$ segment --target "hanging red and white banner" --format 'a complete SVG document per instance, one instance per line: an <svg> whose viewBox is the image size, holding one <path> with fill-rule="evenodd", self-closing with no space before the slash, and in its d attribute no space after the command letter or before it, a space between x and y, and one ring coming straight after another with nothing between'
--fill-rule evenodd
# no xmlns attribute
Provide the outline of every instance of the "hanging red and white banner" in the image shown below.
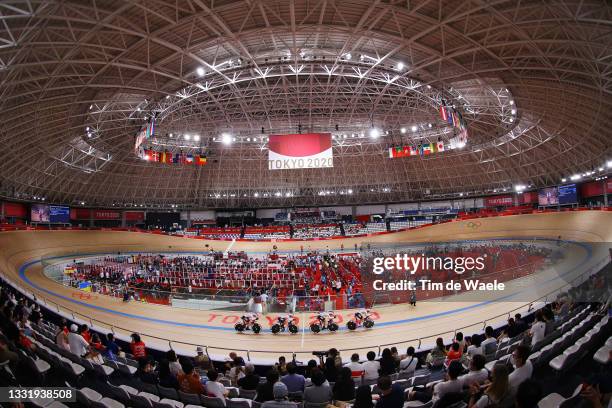
<svg viewBox="0 0 612 408"><path fill-rule="evenodd" d="M313 168L329 168L333 167L332 137L330 133L312 133L308 134L270 135L268 144L269 152L269 170Z"/></svg>

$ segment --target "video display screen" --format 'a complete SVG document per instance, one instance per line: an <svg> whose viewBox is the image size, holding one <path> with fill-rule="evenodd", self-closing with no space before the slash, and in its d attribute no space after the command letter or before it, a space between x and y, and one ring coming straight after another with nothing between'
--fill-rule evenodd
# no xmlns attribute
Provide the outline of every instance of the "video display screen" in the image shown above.
<svg viewBox="0 0 612 408"><path fill-rule="evenodd" d="M576 184L568 184L570 185L559 186L559 204L563 205L566 204L573 204L578 202L578 200Z"/></svg>
<svg viewBox="0 0 612 408"><path fill-rule="evenodd" d="M50 211L49 206L41 204L32 204L30 218L32 223L50 223Z"/></svg>
<svg viewBox="0 0 612 408"><path fill-rule="evenodd" d="M70 223L70 208L66 206L58 206L50 205L49 208L49 218L51 223Z"/></svg>
<svg viewBox="0 0 612 408"><path fill-rule="evenodd" d="M540 206L544 206L559 205L559 195L557 187L552 187L550 188L546 188L539 191L538 196L538 201Z"/></svg>

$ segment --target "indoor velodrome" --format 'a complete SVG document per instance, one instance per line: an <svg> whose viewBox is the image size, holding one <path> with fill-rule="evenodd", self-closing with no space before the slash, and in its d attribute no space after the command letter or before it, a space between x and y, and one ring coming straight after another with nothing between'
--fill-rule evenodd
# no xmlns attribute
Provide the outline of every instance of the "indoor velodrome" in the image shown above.
<svg viewBox="0 0 612 408"><path fill-rule="evenodd" d="M0 408L612 408L612 2L601 0L0 0Z"/></svg>

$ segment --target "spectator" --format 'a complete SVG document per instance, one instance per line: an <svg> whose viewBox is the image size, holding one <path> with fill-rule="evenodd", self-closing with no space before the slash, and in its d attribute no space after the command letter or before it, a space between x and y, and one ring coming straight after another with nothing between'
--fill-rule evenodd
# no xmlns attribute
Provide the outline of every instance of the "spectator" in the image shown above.
<svg viewBox="0 0 612 408"><path fill-rule="evenodd" d="M71 349L69 341L69 331L67 330L61 329L57 332L56 339L56 344L61 348L70 351Z"/></svg>
<svg viewBox="0 0 612 408"><path fill-rule="evenodd" d="M436 338L436 345L427 356L426 361L429 366L438 366L442 365L447 353L442 338Z"/></svg>
<svg viewBox="0 0 612 408"><path fill-rule="evenodd" d="M532 325L531 330L530 328L529 334L531 337L531 344L532 346L538 343L544 339L546 331L546 324L544 320L544 315L542 310L538 310L535 314L535 321Z"/></svg>
<svg viewBox="0 0 612 408"><path fill-rule="evenodd" d="M196 356L194 357L194 361L196 366L202 369L207 370L211 367L211 363L209 358L205 353L204 355L203 348L199 346L196 349Z"/></svg>
<svg viewBox="0 0 612 408"><path fill-rule="evenodd" d="M503 337L513 338L519 334L518 330L518 326L517 326L515 321L514 318L509 318L507 322L507 326L504 331L500 338Z"/></svg>
<svg viewBox="0 0 612 408"><path fill-rule="evenodd" d="M396 366L399 367L399 363L401 360L401 358L397 349L398 348L394 346L392 347L391 348L391 353L396 362Z"/></svg>
<svg viewBox="0 0 612 408"><path fill-rule="evenodd" d="M154 361L150 358L145 357L139 360L139 366L137 370L136 375L142 382L150 384L157 384L158 380L157 376L154 370Z"/></svg>
<svg viewBox="0 0 612 408"><path fill-rule="evenodd" d="M490 354L494 349L493 345L496 345L497 341L494 335L494 331L492 327L488 325L485 329L485 340L482 341L481 345L483 352L483 354Z"/></svg>
<svg viewBox="0 0 612 408"><path fill-rule="evenodd" d="M285 375L281 378L281 382L285 384L287 388L289 393L298 392L303 392L305 387L305 378L301 374L297 374L297 366L292 362L287 365L287 375Z"/></svg>
<svg viewBox="0 0 612 408"><path fill-rule="evenodd" d="M289 392L285 384L281 382L277 382L273 387L273 400L262 403L262 408L296 408L298 405L293 402L288 401L287 398Z"/></svg>
<svg viewBox="0 0 612 408"><path fill-rule="evenodd" d="M312 375L312 385L305 388L304 395L304 401L311 403L322 403L331 401L332 397L332 392L329 384L325 377L324 373L319 370L315 370Z"/></svg>
<svg viewBox="0 0 612 408"><path fill-rule="evenodd" d="M460 393L462 390L462 382L458 380L458 376L464 370L462 365L459 361L455 360L450 363L446 376L446 381L435 384L431 393L429 390L423 391L414 390L409 393L409 399L414 400L418 400L425 403L431 400L435 403L438 400L443 398L446 394L455 393Z"/></svg>
<svg viewBox="0 0 612 408"><path fill-rule="evenodd" d="M201 382L199 375L195 371L193 365L189 360L186 359L181 362L182 372L178 376L177 381L178 379L179 389L183 392L197 394L204 394L205 389Z"/></svg>
<svg viewBox="0 0 612 408"><path fill-rule="evenodd" d="M524 381L519 385L516 396L515 403L516 408L537 408L539 402L542 398L542 387L536 382L530 379ZM591 408L603 408L604 406L598 401L591 401ZM589 388L591 386L587 386L587 393ZM599 405L596 403L599 402ZM584 397L584 391L583 394Z"/></svg>
<svg viewBox="0 0 612 408"><path fill-rule="evenodd" d="M378 379L377 384L378 388L381 390L380 397L376 404L376 408L402 408L404 403L404 393L401 387L397 384L393 385L390 377L386 376L382 376Z"/></svg>
<svg viewBox="0 0 612 408"><path fill-rule="evenodd" d="M180 363L179 362L176 354L174 350L170 350L166 352L166 358L169 364L170 372L177 378L180 373L182 368Z"/></svg>
<svg viewBox="0 0 612 408"><path fill-rule="evenodd" d="M305 369L305 377L307 378L311 378L313 370L318 369L318 366L316 360L312 359L310 360L309 360Z"/></svg>
<svg viewBox="0 0 612 408"><path fill-rule="evenodd" d="M235 386L237 385L239 379L243 378L245 375L244 370L244 366L242 366L236 363L236 361L232 361L231 363L231 367L229 371L229 378L232 385Z"/></svg>
<svg viewBox="0 0 612 408"><path fill-rule="evenodd" d="M85 324L84 324L80 326L79 330L79 334L89 343L91 343L91 334L87 325Z"/></svg>
<svg viewBox="0 0 612 408"><path fill-rule="evenodd" d="M529 354L529 347L522 345L516 348L512 354L511 359L515 370L509 375L509 383L510 389L513 395L515 394L520 384L531 377L533 370L532 363L528 360Z"/></svg>
<svg viewBox="0 0 612 408"><path fill-rule="evenodd" d="M393 358L391 350L388 348L384 348L382 354L380 362L380 370L379 372L380 376L388 376L394 374L396 370L396 360Z"/></svg>
<svg viewBox="0 0 612 408"><path fill-rule="evenodd" d="M482 355L484 354L482 349L481 344L482 337L478 334L474 334L471 338L471 343L468 347L466 353L468 354L469 358L473 358L474 356L479 354Z"/></svg>
<svg viewBox="0 0 612 408"><path fill-rule="evenodd" d="M488 371L484 368L486 363L486 358L482 355L476 355L471 360L468 373L459 377L459 379L462 383L463 387L468 387L474 383L481 384L488 379Z"/></svg>
<svg viewBox="0 0 612 408"><path fill-rule="evenodd" d="M162 360L159 365L158 376L159 381L159 385L164 387L178 389L179 387L177 376L173 375L170 369L170 365L168 360ZM182 367L180 371L182 373Z"/></svg>
<svg viewBox="0 0 612 408"><path fill-rule="evenodd" d="M338 368L336 364L336 361L335 356L330 355L326 358L324 366L324 371L326 379L330 382L334 382L336 379L338 375Z"/></svg>
<svg viewBox="0 0 612 408"><path fill-rule="evenodd" d="M554 313L552 307L551 309L551 305L547 305L548 307L543 308L543 315L546 327L545 332L545 336L548 335L554 331L555 319Z"/></svg>
<svg viewBox="0 0 612 408"><path fill-rule="evenodd" d="M71 332L68 335L68 339L70 351L75 354L81 357L85 356L89 350L89 345L87 341L78 333L78 327L76 324L72 324L70 328Z"/></svg>
<svg viewBox="0 0 612 408"><path fill-rule="evenodd" d="M371 387L368 385L363 385L358 387L355 394L355 401L352 408L373 408L374 406L372 399Z"/></svg>
<svg viewBox="0 0 612 408"><path fill-rule="evenodd" d="M376 354L372 350L367 353L367 361L363 363L364 373L364 381L372 381L377 380L379 376L380 364L378 361L375 361Z"/></svg>
<svg viewBox="0 0 612 408"><path fill-rule="evenodd" d="M145 344L141 339L139 334L134 332L131 336L132 341L131 341L130 345L131 353L135 359L138 359L146 357L146 349Z"/></svg>
<svg viewBox="0 0 612 408"><path fill-rule="evenodd" d="M516 313L514 317L515 322L516 326L517 334L523 333L526 329L527 331L527 326L526 322L522 319L522 315L520 313Z"/></svg>
<svg viewBox="0 0 612 408"><path fill-rule="evenodd" d="M287 374L286 364L286 360L284 356L280 356L277 363L275 365L276 370L280 373L278 374L282 376L286 374Z"/></svg>
<svg viewBox="0 0 612 408"><path fill-rule="evenodd" d="M361 378L364 372L364 368L362 364L360 363L359 362L359 356L356 352L351 355L351 362L345 365L351 370L352 376L354 378Z"/></svg>
<svg viewBox="0 0 612 408"><path fill-rule="evenodd" d="M340 401L347 402L353 400L355 397L355 384L352 375L351 369L347 367L340 368L340 370L338 378L334 384L333 389L333 399L336 401Z"/></svg>
<svg viewBox="0 0 612 408"><path fill-rule="evenodd" d="M260 380L260 376L255 373L255 368L253 364L247 363L245 367L245 376L239 379L238 380L238 385L241 389L248 390L256 390L259 384Z"/></svg>
<svg viewBox="0 0 612 408"><path fill-rule="evenodd" d="M230 360L236 364L236 365L243 366L245 365L245 362L243 358L237 355L238 354L234 352L230 352L229 354Z"/></svg>
<svg viewBox="0 0 612 408"><path fill-rule="evenodd" d="M266 377L266 381L264 384L260 384L257 388L256 396L255 401L260 402L270 401L274 399L273 392L273 387L275 383L279 381L279 373L276 369L272 368L267 373Z"/></svg>
<svg viewBox="0 0 612 408"><path fill-rule="evenodd" d="M469 403L469 408L484 408L498 405L509 395L508 370L505 364L497 364L493 366L492 375L492 380L485 390L482 396L478 397L481 388L476 384L472 384L470 387L470 391L471 397Z"/></svg>
<svg viewBox="0 0 612 408"><path fill-rule="evenodd" d="M217 371L213 369L208 370L207 376L209 380L206 384L205 389L206 387L206 392L208 396L213 397L220 398L225 404L225 398L229 393L229 392L224 385L217 381L219 375Z"/></svg>
<svg viewBox="0 0 612 408"><path fill-rule="evenodd" d="M406 356L400 363L400 371L407 373L414 373L416 369L418 363L418 359L415 355L415 350L413 346L408 347Z"/></svg>
<svg viewBox="0 0 612 408"><path fill-rule="evenodd" d="M454 342L451 346L451 347L446 357L445 366L449 367L448 366L452 361L461 359L462 355L462 353L460 349L460 344L456 342Z"/></svg>
<svg viewBox="0 0 612 408"><path fill-rule="evenodd" d="M465 350L466 346L466 342L464 336L462 332L457 332L455 336L454 342L458 343L460 348L461 353L463 353Z"/></svg>
<svg viewBox="0 0 612 408"><path fill-rule="evenodd" d="M110 356L118 356L121 350L120 348L115 341L114 335L112 333L108 333L106 337L106 344L107 354Z"/></svg>

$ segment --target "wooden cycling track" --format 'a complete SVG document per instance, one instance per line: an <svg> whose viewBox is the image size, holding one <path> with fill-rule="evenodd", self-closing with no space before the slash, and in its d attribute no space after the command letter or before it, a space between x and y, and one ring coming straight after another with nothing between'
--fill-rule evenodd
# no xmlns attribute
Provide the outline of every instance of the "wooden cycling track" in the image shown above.
<svg viewBox="0 0 612 408"><path fill-rule="evenodd" d="M395 345L402 349L409 345L418 346L421 338L423 348L432 344L440 332L447 341L453 336L454 329L460 328L466 334L482 331L484 321L494 326L504 324L508 313L526 312L528 305L524 298L526 289L531 301L562 287L569 280L591 268L603 259L609 259L607 245L598 245L596 250L588 250L576 244L566 260L569 274L562 279L548 276L546 271L522 280L510 282L503 293L483 294L483 299L466 301L459 295L440 301L419 302L416 309L404 304L373 309L380 315L374 330L312 335L307 328L296 335L263 333L258 335L234 333L233 326L237 312L187 310L152 304L128 303L102 295L83 295L50 280L42 274L41 258L78 254L129 252L168 252L181 251L204 252L212 247L216 250L223 250L233 243L229 241L209 241L132 232L100 231L16 231L0 233L0 269L4 277L28 292L36 295L40 302L68 317L76 316L77 320L93 324L94 328L104 331L114 330L118 337L125 339L134 331L142 334L147 345L164 351L171 347L181 354L193 355L196 345L207 346L212 358L224 358L231 349L241 350L256 362L268 362L282 354L290 358L290 352L296 352L301 362L311 358L311 352L335 347L343 351L345 360L354 349L363 356L366 350L377 350L379 345ZM266 242L235 241L231 251L261 252L270 250L274 244L279 250L326 249L353 248L355 243L437 242L442 241L499 238L547 238L584 243L604 243L612 241L612 211L573 211L567 212L493 217L451 222L418 229L367 237L312 241ZM519 301L493 301L496 297L511 298L519 291L524 291ZM307 322L311 315L302 313L301 320ZM269 327L264 318L263 327Z"/></svg>

